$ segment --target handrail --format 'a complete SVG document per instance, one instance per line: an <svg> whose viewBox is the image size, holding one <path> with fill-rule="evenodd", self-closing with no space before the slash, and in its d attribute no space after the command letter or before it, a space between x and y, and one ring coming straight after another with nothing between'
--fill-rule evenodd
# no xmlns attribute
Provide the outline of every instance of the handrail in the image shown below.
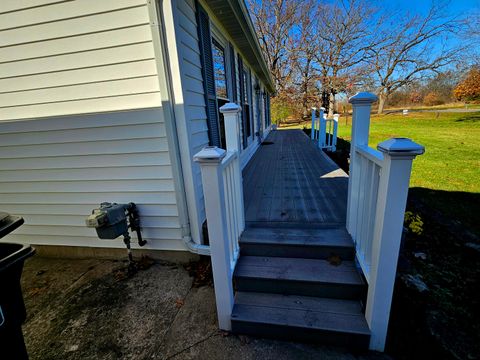
<svg viewBox="0 0 480 360"><path fill-rule="evenodd" d="M223 169L229 166L229 164L238 158L238 152L228 151L227 150L226 154L221 163L221 166Z"/></svg>
<svg viewBox="0 0 480 360"><path fill-rule="evenodd" d="M372 148L366 145L359 145L355 147L355 151L378 165L381 166L383 165L384 158L383 154L379 151Z"/></svg>

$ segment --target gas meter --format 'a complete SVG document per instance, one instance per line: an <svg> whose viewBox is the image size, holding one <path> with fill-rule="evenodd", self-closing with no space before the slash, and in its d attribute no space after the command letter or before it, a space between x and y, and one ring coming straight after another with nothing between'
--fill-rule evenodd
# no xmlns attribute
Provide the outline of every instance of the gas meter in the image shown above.
<svg viewBox="0 0 480 360"><path fill-rule="evenodd" d="M140 222L138 210L134 203L122 204L104 202L100 204L99 208L93 210L91 215L88 216L86 220L86 227L95 228L98 236L101 239L115 239L122 235L128 251L128 256L131 264L133 261L130 244L131 236L130 238L129 229L136 232L139 246L144 246L147 242L141 237L140 226Z"/></svg>

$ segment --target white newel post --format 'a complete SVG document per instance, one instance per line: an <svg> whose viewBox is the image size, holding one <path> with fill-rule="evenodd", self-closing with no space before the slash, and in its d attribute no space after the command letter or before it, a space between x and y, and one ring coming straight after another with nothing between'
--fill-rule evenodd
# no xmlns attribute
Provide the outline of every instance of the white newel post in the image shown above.
<svg viewBox="0 0 480 360"><path fill-rule="evenodd" d="M226 147L227 151L240 151L240 134L239 123L240 125L239 115L241 108L240 106L234 103L227 103L221 107L220 107L219 111L223 114L224 118L225 129L226 143Z"/></svg>
<svg viewBox="0 0 480 360"><path fill-rule="evenodd" d="M315 127L316 113L316 109L317 108L313 107L311 109L311 117L312 121L311 128L311 139L314 140L315 138Z"/></svg>
<svg viewBox="0 0 480 360"><path fill-rule="evenodd" d="M359 191L358 187L359 183L359 174L356 174L355 169L359 166L358 161L359 158L355 151L355 148L360 145L368 145L371 105L377 100L377 96L371 93L365 92L359 92L348 100L352 105L353 114L352 115L352 126L350 150L349 178L348 189L347 211L346 226L348 231L352 236L355 241L355 227L356 215L359 199Z"/></svg>
<svg viewBox="0 0 480 360"><path fill-rule="evenodd" d="M338 123L340 115L338 114L334 114L333 119L334 120L333 124L332 143L332 151L334 152L336 151L337 139L338 127Z"/></svg>
<svg viewBox="0 0 480 360"><path fill-rule="evenodd" d="M227 226L225 203L225 196L223 182L223 177L221 163L226 154L225 150L215 147L206 147L194 156L194 161L200 164L201 170L205 202L206 215L208 223L208 229L216 302L219 325L220 329L231 331L231 314L234 302L234 296L232 280L231 257L228 240L229 236Z"/></svg>
<svg viewBox="0 0 480 360"><path fill-rule="evenodd" d="M415 157L424 153L424 147L406 138L395 138L380 143L377 148L384 154L384 160L380 175L372 253L372 262L365 315L371 331L370 349L383 352L386 338L398 258L401 239L412 164Z"/></svg>
<svg viewBox="0 0 480 360"><path fill-rule="evenodd" d="M326 127L325 108L321 107L319 111L319 125L318 142L318 146L321 150L325 145L326 131Z"/></svg>

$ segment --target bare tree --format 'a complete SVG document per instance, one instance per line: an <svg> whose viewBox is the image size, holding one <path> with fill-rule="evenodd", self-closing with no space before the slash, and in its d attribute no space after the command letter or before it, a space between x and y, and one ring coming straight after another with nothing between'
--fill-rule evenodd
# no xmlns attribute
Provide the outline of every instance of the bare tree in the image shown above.
<svg viewBox="0 0 480 360"><path fill-rule="evenodd" d="M277 91L283 91L287 85L292 70L289 57L289 45L291 45L292 30L298 19L297 13L298 1L280 0L268 0L262 1L252 0L248 0L248 4L252 18L262 50L274 80Z"/></svg>
<svg viewBox="0 0 480 360"><path fill-rule="evenodd" d="M375 38L371 36L372 24L376 10L365 2L361 0L343 0L336 4L324 4L318 13L318 50L316 58L321 78L323 92L328 95L328 110L329 116L333 115L336 94L345 91L354 85L364 73L366 69L363 65Z"/></svg>
<svg viewBox="0 0 480 360"><path fill-rule="evenodd" d="M465 68L469 69L468 68L473 65L480 66L480 8L473 12L468 16L464 19L463 23L465 32L464 31L463 37L469 44L469 50L468 52L470 61L466 61Z"/></svg>
<svg viewBox="0 0 480 360"><path fill-rule="evenodd" d="M453 34L459 25L457 21L442 14L442 3L434 3L424 17L418 15L412 16L407 15L401 16L395 16L395 20L382 26L383 30L378 32L379 44L371 47L369 60L373 75L377 79L379 101L378 114L382 113L388 97L396 90L420 80L433 72L437 72L456 61L461 49L459 47L451 48L441 41L446 34Z"/></svg>
<svg viewBox="0 0 480 360"><path fill-rule="evenodd" d="M467 31L468 35L473 36L476 40L480 40L480 9L477 9L477 11L470 15L466 20Z"/></svg>
<svg viewBox="0 0 480 360"><path fill-rule="evenodd" d="M319 6L317 0L305 0L298 12L297 22L293 37L291 38L290 55L292 70L292 79L294 83L298 88L299 101L301 101L303 110L303 117L307 116L309 110L318 100L318 93L317 84L319 77L315 64L316 57L319 50L318 43L317 23Z"/></svg>

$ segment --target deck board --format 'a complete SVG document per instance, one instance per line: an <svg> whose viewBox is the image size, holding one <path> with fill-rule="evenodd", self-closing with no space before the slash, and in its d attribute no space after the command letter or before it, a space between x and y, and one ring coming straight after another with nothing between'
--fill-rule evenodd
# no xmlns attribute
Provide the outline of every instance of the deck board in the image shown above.
<svg viewBox="0 0 480 360"><path fill-rule="evenodd" d="M271 145L262 145L243 171L244 183L245 217L247 224L264 223L291 223L297 226L308 225L345 225L348 182L348 176L325 156L301 130L280 130L271 132L266 140Z"/></svg>

